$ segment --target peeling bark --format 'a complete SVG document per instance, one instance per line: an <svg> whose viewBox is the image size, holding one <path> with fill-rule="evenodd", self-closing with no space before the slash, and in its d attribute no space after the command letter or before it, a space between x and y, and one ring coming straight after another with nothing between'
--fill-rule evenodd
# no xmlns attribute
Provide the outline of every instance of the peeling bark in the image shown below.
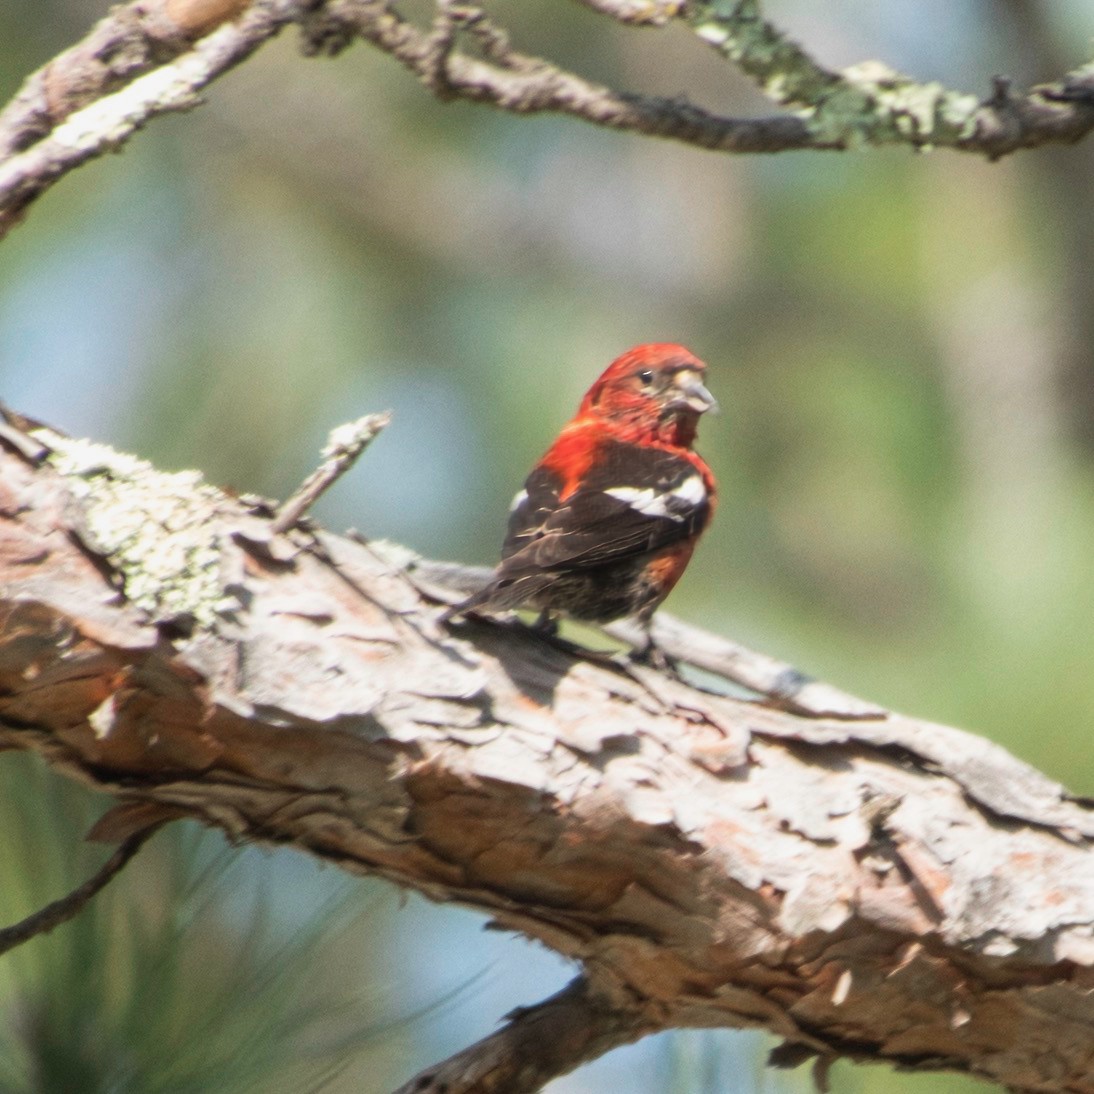
<svg viewBox="0 0 1094 1094"><path fill-rule="evenodd" d="M616 1044L665 1028L764 1026L804 1052L967 1072L1022 1091L1094 1091L1094 809L985 739L880 711L873 717L815 717L697 690L683 682L575 655L514 624L469 621L449 630L390 551L308 529L270 536L271 508L224 496L191 475L163 475L137 460L42 430L0 429L0 746L33 750L55 768L120 799L178 809L239 839L290 844L356 872L379 875L440 901L458 901L580 963L579 1002L600 1024L571 1056L547 1046L534 1065L537 1084ZM491 1039L458 1066L478 1075L499 1042ZM508 1079L492 1087L452 1084L445 1089L532 1090Z"/></svg>

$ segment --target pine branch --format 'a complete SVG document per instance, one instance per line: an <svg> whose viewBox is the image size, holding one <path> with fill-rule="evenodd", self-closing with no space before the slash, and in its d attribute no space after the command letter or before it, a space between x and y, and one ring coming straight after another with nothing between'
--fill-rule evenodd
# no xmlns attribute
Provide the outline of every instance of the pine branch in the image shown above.
<svg viewBox="0 0 1094 1094"><path fill-rule="evenodd" d="M581 964L586 1003L597 1011L586 1041L552 1057L530 1060L542 1078L608 1047L662 1028L762 1026L785 1039L782 1059L846 1057L970 1073L1021 1091L1084 1091L1094 1080L1094 809L988 740L877 709L871 717L823 717L717 694L547 642L520 624L471 620L447 630L419 586L427 567L406 567L392 550L323 533L294 531L291 557L264 552L274 509L225 496L190 473L165 475L139 460L11 418L0 436L0 746L32 750L61 772L166 817L186 813L243 840L273 842L476 909ZM451 1066L484 1075L497 1055L489 1043ZM528 1090L513 1074L491 1090Z"/></svg>

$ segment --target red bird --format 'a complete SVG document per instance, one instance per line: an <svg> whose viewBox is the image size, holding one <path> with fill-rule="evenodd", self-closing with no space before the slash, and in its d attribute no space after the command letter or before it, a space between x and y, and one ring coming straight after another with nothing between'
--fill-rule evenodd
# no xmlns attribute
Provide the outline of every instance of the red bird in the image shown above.
<svg viewBox="0 0 1094 1094"><path fill-rule="evenodd" d="M551 627L556 612L599 624L632 615L644 626L680 578L715 508L716 485L711 470L692 448L700 416L717 405L703 382L706 365L681 345L658 343L637 346L616 359L586 393L576 414L532 471L513 502L507 533L493 580L485 588L443 614L443 619L477 608L493 611L530 607L541 610L539 627Z"/></svg>

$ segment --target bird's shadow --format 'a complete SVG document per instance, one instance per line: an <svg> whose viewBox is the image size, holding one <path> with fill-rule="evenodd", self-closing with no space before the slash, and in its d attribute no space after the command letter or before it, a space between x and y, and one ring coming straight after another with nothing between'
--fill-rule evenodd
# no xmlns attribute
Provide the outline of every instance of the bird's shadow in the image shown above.
<svg viewBox="0 0 1094 1094"><path fill-rule="evenodd" d="M576 664L585 661L619 669L612 661L610 652L587 648L559 635L546 633L517 619L496 620L470 615L454 627L454 631L471 640L484 652L495 658L504 673L523 696L540 706L553 706L559 683Z"/></svg>

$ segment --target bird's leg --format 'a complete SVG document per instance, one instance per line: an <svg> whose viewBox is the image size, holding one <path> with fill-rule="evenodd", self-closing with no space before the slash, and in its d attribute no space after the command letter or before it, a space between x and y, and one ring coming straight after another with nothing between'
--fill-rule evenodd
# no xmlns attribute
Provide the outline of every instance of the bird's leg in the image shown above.
<svg viewBox="0 0 1094 1094"><path fill-rule="evenodd" d="M550 645L571 656L594 662L612 665L618 667L615 654L607 651L600 651L588 649L562 637L559 633L560 625L558 612L548 609L543 609L535 621L526 627Z"/></svg>
<svg viewBox="0 0 1094 1094"><path fill-rule="evenodd" d="M541 635L552 638L557 636L559 628L558 616L548 608L543 608L536 620L532 623L531 628Z"/></svg>
<svg viewBox="0 0 1094 1094"><path fill-rule="evenodd" d="M633 648L630 654L631 660L637 663L647 665L656 670L679 678L678 664L656 644L652 636L651 623L650 618L639 618L637 621L643 632L643 642Z"/></svg>

